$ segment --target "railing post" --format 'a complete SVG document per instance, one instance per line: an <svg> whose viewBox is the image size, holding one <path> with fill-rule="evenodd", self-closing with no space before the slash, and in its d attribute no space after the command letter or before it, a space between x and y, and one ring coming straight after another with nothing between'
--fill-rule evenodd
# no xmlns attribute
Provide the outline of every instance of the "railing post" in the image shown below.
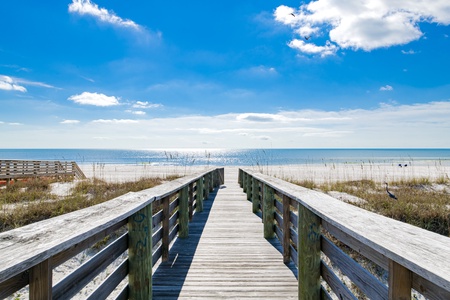
<svg viewBox="0 0 450 300"><path fill-rule="evenodd" d="M209 178L207 173L204 177L204 199L207 199L209 196Z"/></svg>
<svg viewBox="0 0 450 300"><path fill-rule="evenodd" d="M257 213L259 210L260 201L259 194L259 181L253 177L252 180L252 209L253 213Z"/></svg>
<svg viewBox="0 0 450 300"><path fill-rule="evenodd" d="M264 210L263 208L264 214L263 212L264 234L264 238L270 239L269 238L274 238L274 193L273 188L272 188L266 184L264 184L264 198L263 202Z"/></svg>
<svg viewBox="0 0 450 300"><path fill-rule="evenodd" d="M128 276L129 280L129 293L130 299L152 299L152 205L151 203L128 218L129 268L129 272Z"/></svg>
<svg viewBox="0 0 450 300"><path fill-rule="evenodd" d="M190 183L189 186L188 198L189 212L189 221L192 221L193 215L193 203L194 199L193 192L193 183Z"/></svg>
<svg viewBox="0 0 450 300"><path fill-rule="evenodd" d="M404 267L394 261L390 260L389 263L389 286L388 284L389 290L389 300L410 300L411 298L412 279L412 275L411 271Z"/></svg>
<svg viewBox="0 0 450 300"><path fill-rule="evenodd" d="M299 203L298 212L298 264L298 299L320 299L320 236L321 238L320 218L304 206Z"/></svg>
<svg viewBox="0 0 450 300"><path fill-rule="evenodd" d="M169 257L169 247L170 241L169 237L170 231L170 196L167 196L162 199L162 209L163 213L162 226L162 250L161 254L162 260L163 262L168 261Z"/></svg>
<svg viewBox="0 0 450 300"><path fill-rule="evenodd" d="M253 176L247 175L248 176L246 182L247 187L246 190L247 196L247 200L251 201L252 199L252 184Z"/></svg>
<svg viewBox="0 0 450 300"><path fill-rule="evenodd" d="M209 192L212 192L214 189L214 185L213 172L211 172L208 174L209 178L208 176L209 180Z"/></svg>
<svg viewBox="0 0 450 300"><path fill-rule="evenodd" d="M29 280L29 299L31 300L52 299L52 271L50 262L48 259L35 266L30 269Z"/></svg>
<svg viewBox="0 0 450 300"><path fill-rule="evenodd" d="M286 265L287 264L289 263L291 258L290 257L291 252L290 249L290 241L291 237L290 230L290 222L291 224L290 215L290 199L287 195L283 195L282 199L283 209L283 230L282 228L283 234L283 242L282 240L283 248L283 261Z"/></svg>
<svg viewBox="0 0 450 300"><path fill-rule="evenodd" d="M243 192L246 193L247 193L247 182L246 184L249 175L245 172L243 172L242 180L242 184Z"/></svg>
<svg viewBox="0 0 450 300"><path fill-rule="evenodd" d="M189 234L189 218L188 197L188 187L187 185L181 189L179 193L179 226L178 237L181 238L187 238Z"/></svg>
<svg viewBox="0 0 450 300"><path fill-rule="evenodd" d="M204 189L203 185L203 177L202 177L197 180L196 198L196 212L202 212L203 210Z"/></svg>
<svg viewBox="0 0 450 300"><path fill-rule="evenodd" d="M242 181L243 183L243 170L241 169L239 169L238 174L238 182L240 187L242 188L243 186Z"/></svg>

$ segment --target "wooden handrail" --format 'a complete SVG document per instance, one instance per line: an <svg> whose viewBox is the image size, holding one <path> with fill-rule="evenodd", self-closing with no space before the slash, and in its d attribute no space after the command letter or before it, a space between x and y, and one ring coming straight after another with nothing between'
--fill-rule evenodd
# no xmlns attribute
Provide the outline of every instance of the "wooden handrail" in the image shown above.
<svg viewBox="0 0 450 300"><path fill-rule="evenodd" d="M200 204L211 190L223 182L219 174L223 174L223 169L211 169L199 174L188 176L139 192L131 192L104 203L5 232L0 233L0 299L5 298L29 284L30 299L52 299L66 298L77 293L113 260L127 250L129 255L93 293L90 297L94 299L102 298L110 293L128 274L129 282L120 292L123 297L151 299L151 265L162 256L162 261L167 260L170 242L174 239L177 233L185 236L189 234L187 224L189 220L189 211L201 212ZM52 282L52 269L126 225L128 231L88 261L55 285ZM152 206L163 208L152 216Z"/></svg>
<svg viewBox="0 0 450 300"><path fill-rule="evenodd" d="M8 160L0 160L0 179L5 179L8 181L19 178L23 178L38 177L42 176L46 177L67 176L73 176L79 179L85 179L86 177L76 162L46 161Z"/></svg>
<svg viewBox="0 0 450 300"><path fill-rule="evenodd" d="M239 169L239 182L249 200L253 202L253 211L262 213L264 223L264 235L269 238L275 235L283 245L283 256L286 264L291 260L298 266L299 299L332 299L331 294L335 294L340 299L356 299L352 292L340 278L345 275L367 296L372 299L411 299L411 288L429 299L450 299L450 238L404 223L367 211L335 199L328 195L292 184L279 179L244 169ZM389 273L388 284L382 282L349 256L330 240L329 236L343 243ZM331 264L337 267L341 273L337 274L332 269ZM328 289L321 284L320 277L328 284Z"/></svg>

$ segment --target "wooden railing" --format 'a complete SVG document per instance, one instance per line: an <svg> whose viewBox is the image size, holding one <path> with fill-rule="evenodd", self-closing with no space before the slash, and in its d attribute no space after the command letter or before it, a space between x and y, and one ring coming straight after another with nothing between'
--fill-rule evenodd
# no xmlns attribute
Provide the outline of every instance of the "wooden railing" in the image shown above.
<svg viewBox="0 0 450 300"><path fill-rule="evenodd" d="M269 238L277 237L283 245L283 257L286 264L292 260L298 267L299 299L360 299L356 294L364 295L371 299L411 299L413 289L428 299L450 299L450 238L443 236L346 204L327 195L291 184L282 180L248 170L239 170L239 183L246 193L255 213L261 213L264 225L264 237ZM376 276L366 266L371 266L380 276ZM358 261L350 257L348 253L359 256ZM382 280L383 274L388 276L386 280Z"/></svg>
<svg viewBox="0 0 450 300"><path fill-rule="evenodd" d="M183 238L188 236L188 223L193 214L203 210L203 201L213 189L223 183L224 174L223 169L212 169L201 174L184 177L140 192L129 193L104 203L9 231L0 234L0 300L29 285L29 299L67 299L75 295L117 258L128 250L128 254L103 282L89 295L87 299L103 299L113 292L117 293L117 299L151 299L152 291L152 265L160 258L165 262L168 258L170 242L177 236ZM53 270L82 251L101 241L114 232L119 232L120 237L60 281L53 285L52 278ZM128 274L128 281L123 288L117 287Z"/></svg>
<svg viewBox="0 0 450 300"><path fill-rule="evenodd" d="M79 179L86 179L85 175L79 167L76 162L58 161L37 161L15 160L0 160L0 179L4 179L8 181L15 179L21 178L44 177L67 176L73 176Z"/></svg>

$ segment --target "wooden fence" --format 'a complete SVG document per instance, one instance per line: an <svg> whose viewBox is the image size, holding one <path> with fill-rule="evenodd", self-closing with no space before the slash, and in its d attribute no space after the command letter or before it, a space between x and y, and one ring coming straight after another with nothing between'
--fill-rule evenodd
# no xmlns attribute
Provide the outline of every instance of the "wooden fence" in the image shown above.
<svg viewBox="0 0 450 300"><path fill-rule="evenodd" d="M362 294L371 299L411 299L413 289L428 299L442 300L450 298L450 238L433 233L356 207L342 202L322 193L303 188L269 176L242 169L239 172L239 183L246 193L255 213L261 213L264 225L264 236L268 238L277 237L283 245L283 257L286 264L291 260L298 266L299 299L355 299L359 299L355 293ZM379 277L368 271L367 266L377 271ZM388 273L387 283L379 278ZM356 260L347 253L365 258Z"/></svg>
<svg viewBox="0 0 450 300"><path fill-rule="evenodd" d="M79 167L76 162L58 161L37 161L15 160L0 160L0 179L4 179L8 182L15 179L22 178L42 177L73 176L79 179L85 179L86 177Z"/></svg>
<svg viewBox="0 0 450 300"><path fill-rule="evenodd" d="M29 284L29 299L66 299L75 295L117 258L128 250L128 255L120 264L87 298L92 299L105 299L124 279L128 274L128 283L117 292L117 299L151 299L152 291L152 265L160 258L164 261L168 260L169 246L176 235L182 238L188 236L188 223L195 211L200 212L203 208L203 201L213 189L223 183L224 174L223 169L212 169L203 173L178 179L144 191L129 193L104 203L9 231L0 234L0 299L9 296ZM121 232L120 237L60 281L53 285L52 278L53 269L114 232Z"/></svg>

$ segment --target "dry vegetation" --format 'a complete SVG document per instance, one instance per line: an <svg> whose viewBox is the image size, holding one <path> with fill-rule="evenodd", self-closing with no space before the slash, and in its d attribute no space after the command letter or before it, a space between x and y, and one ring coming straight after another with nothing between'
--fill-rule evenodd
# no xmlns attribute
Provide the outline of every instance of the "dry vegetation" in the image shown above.
<svg viewBox="0 0 450 300"><path fill-rule="evenodd" d="M349 203L374 212L447 236L450 236L450 181L446 178L441 178L433 182L425 178L419 178L419 179L405 180L394 182L389 182L389 191L394 194L399 199L396 200L389 197L384 184L371 180L349 181L332 183L316 184L312 181L297 182L295 183L309 188L320 190L326 193L333 191L345 193L366 200L364 201L348 201Z"/></svg>
<svg viewBox="0 0 450 300"><path fill-rule="evenodd" d="M18 181L13 184L0 188L0 232L8 230L53 217L91 206L104 202L129 192L134 192L153 187L160 184L164 181L174 179L177 177L170 178L147 178L132 182L116 183L108 183L98 179L86 180L76 183L68 195L63 197L52 194L50 185L56 180L43 178L31 179L24 181Z"/></svg>

